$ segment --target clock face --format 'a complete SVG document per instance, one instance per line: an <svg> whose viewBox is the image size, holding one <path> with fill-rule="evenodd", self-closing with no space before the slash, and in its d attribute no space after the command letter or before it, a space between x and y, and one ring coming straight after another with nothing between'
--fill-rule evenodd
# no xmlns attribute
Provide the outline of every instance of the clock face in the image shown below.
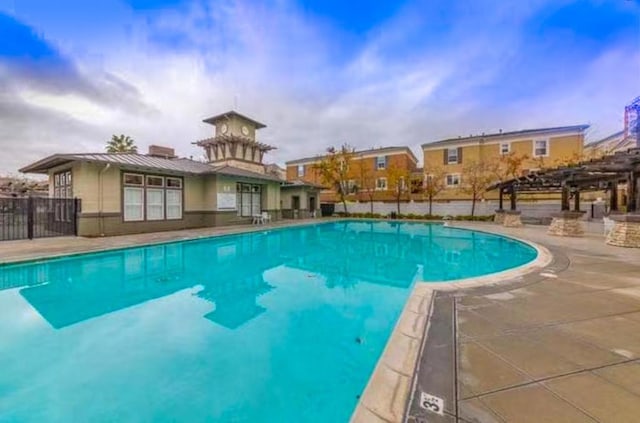
<svg viewBox="0 0 640 423"><path fill-rule="evenodd" d="M247 136L249 133L249 129L245 126L243 126L241 130L243 135Z"/></svg>
<svg viewBox="0 0 640 423"><path fill-rule="evenodd" d="M226 133L228 128L226 124L222 124L220 128L221 132L221 133L225 134Z"/></svg>

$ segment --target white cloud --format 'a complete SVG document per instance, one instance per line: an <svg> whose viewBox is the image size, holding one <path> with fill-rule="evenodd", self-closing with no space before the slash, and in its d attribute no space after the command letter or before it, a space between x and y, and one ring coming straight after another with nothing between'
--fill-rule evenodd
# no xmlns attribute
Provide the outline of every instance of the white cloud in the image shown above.
<svg viewBox="0 0 640 423"><path fill-rule="evenodd" d="M261 139L278 147L266 160L283 161L323 152L328 146L348 142L359 148L389 145L410 145L417 154L421 143L445 137L498 130L592 122L601 135L618 130L623 104L639 91L632 68L623 66L632 53L629 46L612 46L607 53L592 57L589 65L576 67L573 80L548 89L539 86L525 98L492 103L486 92L502 93L501 77L506 66L523 54L523 24L548 1L513 3L484 1L451 14L456 20L442 24L436 8L428 8L429 2L411 5L356 40L348 49L341 45L342 29L311 18L289 1L277 1L267 6L239 0L198 1L178 10L161 10L145 16L121 14L129 20L114 26L118 36L96 40L69 38L59 40L67 52L74 52L75 64L94 89L70 93L49 91L41 85L26 87L14 83L15 97L24 109L22 120L0 131L0 143L19 139L25 153L11 158L0 157L0 170L10 171L50 153L74 150L100 151L112 133L130 134L143 151L149 143L173 146L180 155L200 157L200 150L190 142L212 135L212 129L200 120L235 107L269 126L258 134ZM427 33L437 24L445 26L431 38ZM55 35L65 37L56 27Z"/></svg>
<svg viewBox="0 0 640 423"><path fill-rule="evenodd" d="M89 98L79 96L75 94L57 95L27 89L18 93L18 96L27 104L67 114L76 119L87 123L96 125L111 124L115 121L116 113L108 108L99 105L93 102Z"/></svg>

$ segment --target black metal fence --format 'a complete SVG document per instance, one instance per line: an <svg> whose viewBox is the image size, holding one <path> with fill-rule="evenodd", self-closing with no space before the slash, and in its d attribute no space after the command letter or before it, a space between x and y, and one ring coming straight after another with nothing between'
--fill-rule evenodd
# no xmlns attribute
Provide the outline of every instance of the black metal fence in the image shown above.
<svg viewBox="0 0 640 423"><path fill-rule="evenodd" d="M80 199L31 198L0 198L0 241L51 237L77 234L77 216L80 210Z"/></svg>

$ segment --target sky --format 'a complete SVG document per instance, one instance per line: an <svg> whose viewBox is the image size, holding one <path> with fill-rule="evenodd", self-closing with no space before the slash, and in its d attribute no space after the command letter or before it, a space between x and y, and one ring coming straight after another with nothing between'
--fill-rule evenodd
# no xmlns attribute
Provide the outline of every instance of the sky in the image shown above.
<svg viewBox="0 0 640 423"><path fill-rule="evenodd" d="M317 0L0 0L0 174L15 174L19 168L54 153L101 152L113 133L131 135L143 153L151 143L175 148L178 155L200 159L203 152L191 142L213 136L213 127L201 122L205 118L233 109L268 125L258 133L258 140L278 147L264 159L276 163L323 153L327 147L347 143L357 148L408 145L421 158L420 144L445 138L492 132L589 123L587 140L597 140L623 128L623 107L640 93L640 0L417 0L413 1Z"/></svg>

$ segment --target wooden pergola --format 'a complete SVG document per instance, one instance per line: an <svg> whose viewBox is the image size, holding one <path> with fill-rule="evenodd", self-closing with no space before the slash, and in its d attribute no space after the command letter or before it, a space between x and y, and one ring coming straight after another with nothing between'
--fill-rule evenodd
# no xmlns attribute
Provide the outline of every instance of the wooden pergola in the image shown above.
<svg viewBox="0 0 640 423"><path fill-rule="evenodd" d="M527 175L496 183L489 187L488 191L499 189L499 209L503 210L503 198L505 193L510 196L510 209L516 211L517 195L521 193L561 193L561 211L570 211L570 201L573 197L574 211L580 211L580 193L592 191L606 191L610 192L609 204L610 210L614 212L618 210L617 188L619 184L626 184L627 192L627 203L626 212L632 214L638 212L639 199L638 180L640 176L640 148L633 148L626 151L617 153L567 166L531 172Z"/></svg>

